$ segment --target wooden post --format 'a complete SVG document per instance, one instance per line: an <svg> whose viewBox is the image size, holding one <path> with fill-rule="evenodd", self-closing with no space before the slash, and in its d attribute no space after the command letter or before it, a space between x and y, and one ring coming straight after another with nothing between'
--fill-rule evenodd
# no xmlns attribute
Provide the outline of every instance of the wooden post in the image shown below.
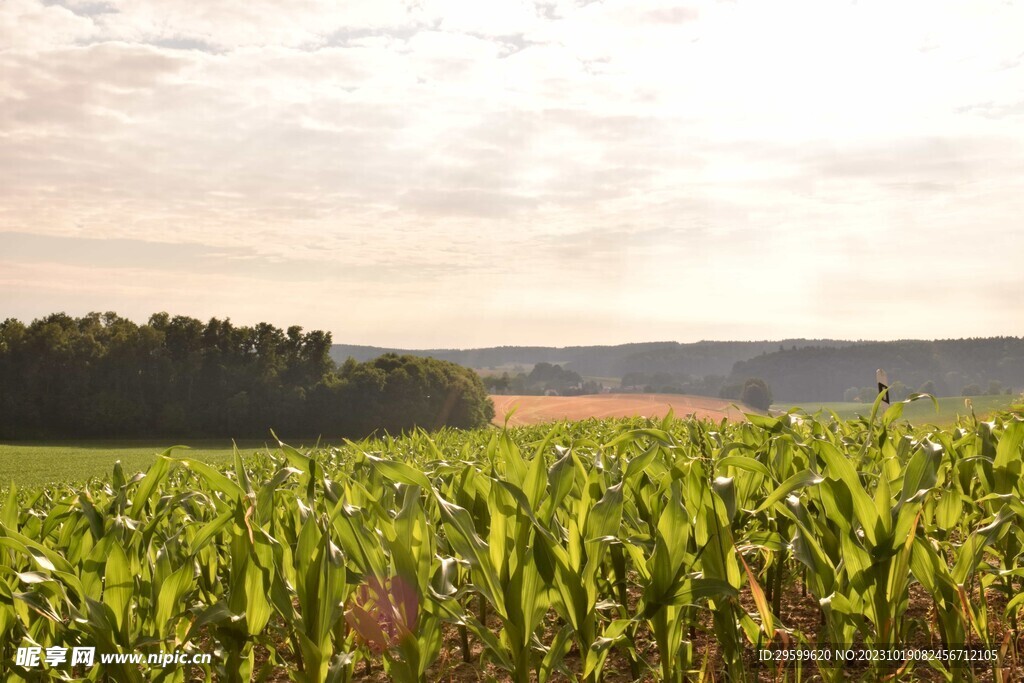
<svg viewBox="0 0 1024 683"><path fill-rule="evenodd" d="M883 369L876 369L877 393L885 392L882 400L886 405L890 405L889 384L887 374Z"/></svg>

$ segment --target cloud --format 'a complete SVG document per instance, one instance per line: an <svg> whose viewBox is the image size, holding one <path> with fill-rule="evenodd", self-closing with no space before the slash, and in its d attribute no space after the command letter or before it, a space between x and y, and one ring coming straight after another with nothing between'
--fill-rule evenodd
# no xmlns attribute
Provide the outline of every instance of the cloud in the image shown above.
<svg viewBox="0 0 1024 683"><path fill-rule="evenodd" d="M269 0L62 2L7 0L0 7L0 230L21 235L18 268L40 268L40 285L21 277L19 287L41 310L58 300L42 279L87 276L102 299L102 275L136 265L191 274L197 284L214 271L229 278L233 306L258 273L298 297L313 281L342 297L359 288L386 304L361 307L358 324L400 335L384 316L395 314L399 302L448 316L454 346L472 332L458 305L523 321L531 305L542 323L564 314L596 322L612 307L636 324L636 340L650 337L638 320L658 321L658 337L743 328L743 324L715 319L716 311L747 311L751 289L790 299L749 315L751 335L764 338L788 317L809 336L829 336L832 320L802 294L839 281L832 294L855 310L862 306L834 274L868 272L884 243L925 254L935 271L951 271L950 284L1002 302L1008 283L983 270L954 269L962 255L931 247L936 235L952 243L966 230L978 243L1004 243L991 257L998 268L1011 267L1021 242L1003 236L1016 225L1024 160L1020 106L1024 96L1018 28L1023 9L987 1L968 7L875 4L666 2L404 2L301 0L284 10ZM162 296L153 288L134 293L136 304ZM324 310L322 327L344 316ZM43 242L29 255L27 234Z"/></svg>
<svg viewBox="0 0 1024 683"><path fill-rule="evenodd" d="M1016 100L1018 101L999 103L990 101L961 107L956 111L961 113L976 114L989 119L1018 118L1024 117L1024 100Z"/></svg>
<svg viewBox="0 0 1024 683"><path fill-rule="evenodd" d="M1024 146L1013 138L963 136L947 138L936 137L903 139L884 146L859 146L855 148L835 148L818 151L807 160L808 167L818 176L839 181L870 179L897 187L920 187L927 191L945 188L951 190L987 177L1001 176L1023 170Z"/></svg>
<svg viewBox="0 0 1024 683"><path fill-rule="evenodd" d="M54 47L59 47L89 39L97 33L97 27L89 17L78 14L66 7L58 5L49 5L33 0L6 0L0 8L0 36L4 36L0 45L0 50L43 50Z"/></svg>
<svg viewBox="0 0 1024 683"><path fill-rule="evenodd" d="M676 6L674 7L664 7L653 9L647 12L644 17L656 23L670 24L673 25L695 21L699 18L699 13L695 8L682 6Z"/></svg>

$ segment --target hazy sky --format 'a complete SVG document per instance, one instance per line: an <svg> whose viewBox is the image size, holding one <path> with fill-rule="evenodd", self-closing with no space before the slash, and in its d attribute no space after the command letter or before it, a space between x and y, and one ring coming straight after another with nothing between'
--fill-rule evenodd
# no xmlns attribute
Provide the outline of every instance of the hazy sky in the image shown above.
<svg viewBox="0 0 1024 683"><path fill-rule="evenodd" d="M0 0L0 318L112 310L141 321L154 311L329 329L336 341L410 347L798 337L921 338L1024 333L1024 5L1010 2L484 2L273 0Z"/></svg>

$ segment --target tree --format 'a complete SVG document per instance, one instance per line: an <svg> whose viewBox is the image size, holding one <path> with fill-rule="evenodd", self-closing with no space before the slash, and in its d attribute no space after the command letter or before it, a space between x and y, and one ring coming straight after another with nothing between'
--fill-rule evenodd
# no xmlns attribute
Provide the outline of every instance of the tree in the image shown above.
<svg viewBox="0 0 1024 683"><path fill-rule="evenodd" d="M729 383L722 386L719 391L719 397L725 399L741 399L743 384Z"/></svg>
<svg viewBox="0 0 1024 683"><path fill-rule="evenodd" d="M878 393L877 387L872 386L870 387L862 387L854 400L857 402L863 403L872 404L877 397Z"/></svg>
<svg viewBox="0 0 1024 683"><path fill-rule="evenodd" d="M480 377L473 371L450 362L424 357L387 353L371 361L348 365L334 389L336 410L344 433L364 436L378 430L396 434L416 428L435 429L442 427L477 428L486 425L494 416L494 408Z"/></svg>
<svg viewBox="0 0 1024 683"><path fill-rule="evenodd" d="M982 394L981 387L975 383L971 383L963 387L961 392L961 396L968 397L978 396Z"/></svg>
<svg viewBox="0 0 1024 683"><path fill-rule="evenodd" d="M490 375L481 378L484 385L491 393L508 393L511 382L511 379L506 371L500 376Z"/></svg>
<svg viewBox="0 0 1024 683"><path fill-rule="evenodd" d="M743 385L740 396L740 400L748 406L764 411L768 410L772 402L772 397L770 389L765 381L760 378L748 378Z"/></svg>
<svg viewBox="0 0 1024 683"><path fill-rule="evenodd" d="M536 364L527 377L527 381L538 388L542 392L548 390L554 390L560 393L570 389L577 390L582 383L582 377L576 372L565 369L560 365L541 362Z"/></svg>

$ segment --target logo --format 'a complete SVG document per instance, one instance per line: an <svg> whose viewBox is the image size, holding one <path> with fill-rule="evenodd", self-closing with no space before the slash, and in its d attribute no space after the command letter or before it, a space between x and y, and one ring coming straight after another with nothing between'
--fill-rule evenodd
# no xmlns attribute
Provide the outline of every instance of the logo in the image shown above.
<svg viewBox="0 0 1024 683"><path fill-rule="evenodd" d="M91 667L95 661L95 647L76 647L72 648L54 647L43 648L39 647L18 647L16 653L16 665L27 668L36 668L42 666L44 662L49 668L57 668L69 663L69 652L70 652L70 666L82 665Z"/></svg>

